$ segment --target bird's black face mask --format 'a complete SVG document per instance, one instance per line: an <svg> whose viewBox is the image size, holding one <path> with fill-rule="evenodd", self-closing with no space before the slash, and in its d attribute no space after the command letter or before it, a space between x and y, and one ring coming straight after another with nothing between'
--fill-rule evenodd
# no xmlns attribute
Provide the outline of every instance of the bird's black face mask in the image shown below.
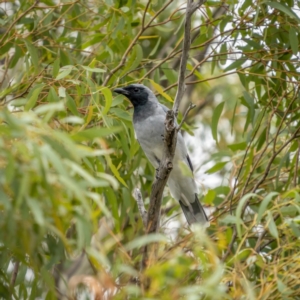
<svg viewBox="0 0 300 300"><path fill-rule="evenodd" d="M127 97L133 105L135 107L146 104L148 100L148 93L146 89L145 88L133 85L129 85L129 86L122 88L118 88L113 91L119 94L121 94Z"/></svg>

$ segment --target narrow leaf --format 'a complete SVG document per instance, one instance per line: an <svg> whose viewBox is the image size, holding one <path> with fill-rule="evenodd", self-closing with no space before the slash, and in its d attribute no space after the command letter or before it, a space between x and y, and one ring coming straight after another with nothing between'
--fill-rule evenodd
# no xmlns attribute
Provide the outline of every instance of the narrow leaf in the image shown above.
<svg viewBox="0 0 300 300"><path fill-rule="evenodd" d="M214 139L218 144L217 134L217 130L219 119L222 113L224 105L224 102L220 102L222 103L218 104L213 113L212 120L212 126L211 124L212 130L212 134Z"/></svg>
<svg viewBox="0 0 300 300"><path fill-rule="evenodd" d="M25 106L25 111L28 111L34 107L37 101L38 97L44 86L44 84L37 84L32 90L29 95L29 98Z"/></svg>
<svg viewBox="0 0 300 300"><path fill-rule="evenodd" d="M163 86L161 86L152 80L150 78L149 80L151 83L154 89L162 96L170 102L174 103L173 102L173 101L171 97L167 94L164 91L162 87Z"/></svg>
<svg viewBox="0 0 300 300"><path fill-rule="evenodd" d="M265 197L261 203L258 211L257 222L258 223L260 222L264 213L266 212L267 208L267 207L269 203L273 198L273 197L278 195L278 193L276 192L272 192L270 193Z"/></svg>
<svg viewBox="0 0 300 300"><path fill-rule="evenodd" d="M207 174L211 174L215 173L220 170L224 168L223 167L228 163L228 161L226 162L219 162L215 164L212 168L208 169L205 173Z"/></svg>
<svg viewBox="0 0 300 300"><path fill-rule="evenodd" d="M112 104L112 94L110 90L106 87L102 87L100 90L100 92L104 95L105 101L105 105L102 113L105 115L106 115L110 108Z"/></svg>
<svg viewBox="0 0 300 300"><path fill-rule="evenodd" d="M118 132L123 128L119 127L112 127L108 128L92 128L82 131L79 132L73 135L72 138L77 141L91 140L95 138L104 137L114 133Z"/></svg>
<svg viewBox="0 0 300 300"><path fill-rule="evenodd" d="M295 28L291 27L289 31L289 37L291 48L293 52L293 54L297 55L298 53L298 47L299 47L297 34Z"/></svg>
<svg viewBox="0 0 300 300"><path fill-rule="evenodd" d="M269 210L268 212L268 227L271 235L277 239L278 239L279 236L278 233L276 225L271 212Z"/></svg>
<svg viewBox="0 0 300 300"><path fill-rule="evenodd" d="M39 61L37 49L31 44L32 43L27 40L24 40L25 43L29 53L31 57L32 64L33 64L36 70L38 69L39 65Z"/></svg>
<svg viewBox="0 0 300 300"><path fill-rule="evenodd" d="M265 2L265 4L274 8L281 11L282 12L292 18L300 22L300 20L296 13L289 7L283 4L276 2Z"/></svg>
<svg viewBox="0 0 300 300"><path fill-rule="evenodd" d="M92 68L87 66L83 66L81 67L88 71L98 73L102 73L106 72L106 70L99 68Z"/></svg>

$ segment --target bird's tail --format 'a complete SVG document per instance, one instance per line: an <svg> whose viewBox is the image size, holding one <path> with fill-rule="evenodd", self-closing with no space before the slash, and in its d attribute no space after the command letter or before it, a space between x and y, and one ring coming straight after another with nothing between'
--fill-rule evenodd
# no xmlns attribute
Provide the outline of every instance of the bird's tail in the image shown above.
<svg viewBox="0 0 300 300"><path fill-rule="evenodd" d="M197 194L195 194L195 201L188 206L187 206L180 200L179 202L183 211L187 221L189 225L196 223L200 224L206 227L210 225L209 224L207 216L202 206L199 201Z"/></svg>

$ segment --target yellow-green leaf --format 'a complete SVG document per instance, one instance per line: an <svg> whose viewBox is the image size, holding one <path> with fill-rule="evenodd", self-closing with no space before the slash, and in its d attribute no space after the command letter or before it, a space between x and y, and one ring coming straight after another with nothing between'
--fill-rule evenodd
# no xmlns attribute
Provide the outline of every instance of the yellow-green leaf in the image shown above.
<svg viewBox="0 0 300 300"><path fill-rule="evenodd" d="M102 113L105 115L106 115L110 108L112 104L112 94L110 90L106 87L102 87L99 91L104 95L105 101L105 105Z"/></svg>
<svg viewBox="0 0 300 300"><path fill-rule="evenodd" d="M112 162L110 157L108 155L107 158L106 156L107 160L107 161L110 168L112 172L120 183L124 185L124 186L128 188L127 184L125 182L122 177L121 177L119 172L118 170Z"/></svg>
<svg viewBox="0 0 300 300"><path fill-rule="evenodd" d="M163 91L163 90L162 86L161 86L152 80L150 78L149 80L151 83L154 89L162 96L169 101L173 103L173 101L171 97Z"/></svg>
<svg viewBox="0 0 300 300"><path fill-rule="evenodd" d="M32 90L29 95L29 98L25 106L25 111L28 111L34 107L37 101L38 97L44 86L44 84L37 84Z"/></svg>

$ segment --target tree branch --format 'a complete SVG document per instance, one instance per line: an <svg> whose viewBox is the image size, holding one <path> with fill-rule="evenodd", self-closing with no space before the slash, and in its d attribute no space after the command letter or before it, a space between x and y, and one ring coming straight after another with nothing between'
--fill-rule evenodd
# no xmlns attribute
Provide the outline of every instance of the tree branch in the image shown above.
<svg viewBox="0 0 300 300"><path fill-rule="evenodd" d="M134 191L134 197L137 203L138 209L142 219L143 223L145 229L147 229L147 212L145 208L141 192L137 187Z"/></svg>
<svg viewBox="0 0 300 300"><path fill-rule="evenodd" d="M194 3L192 0L188 0L186 12L185 29L184 34L184 38L181 57L179 74L178 83L178 87L174 102L173 109L175 113L176 117L177 116L179 107L179 105L183 97L185 90L185 74L191 41L191 18L193 14L204 2L204 0L200 0L198 3Z"/></svg>

